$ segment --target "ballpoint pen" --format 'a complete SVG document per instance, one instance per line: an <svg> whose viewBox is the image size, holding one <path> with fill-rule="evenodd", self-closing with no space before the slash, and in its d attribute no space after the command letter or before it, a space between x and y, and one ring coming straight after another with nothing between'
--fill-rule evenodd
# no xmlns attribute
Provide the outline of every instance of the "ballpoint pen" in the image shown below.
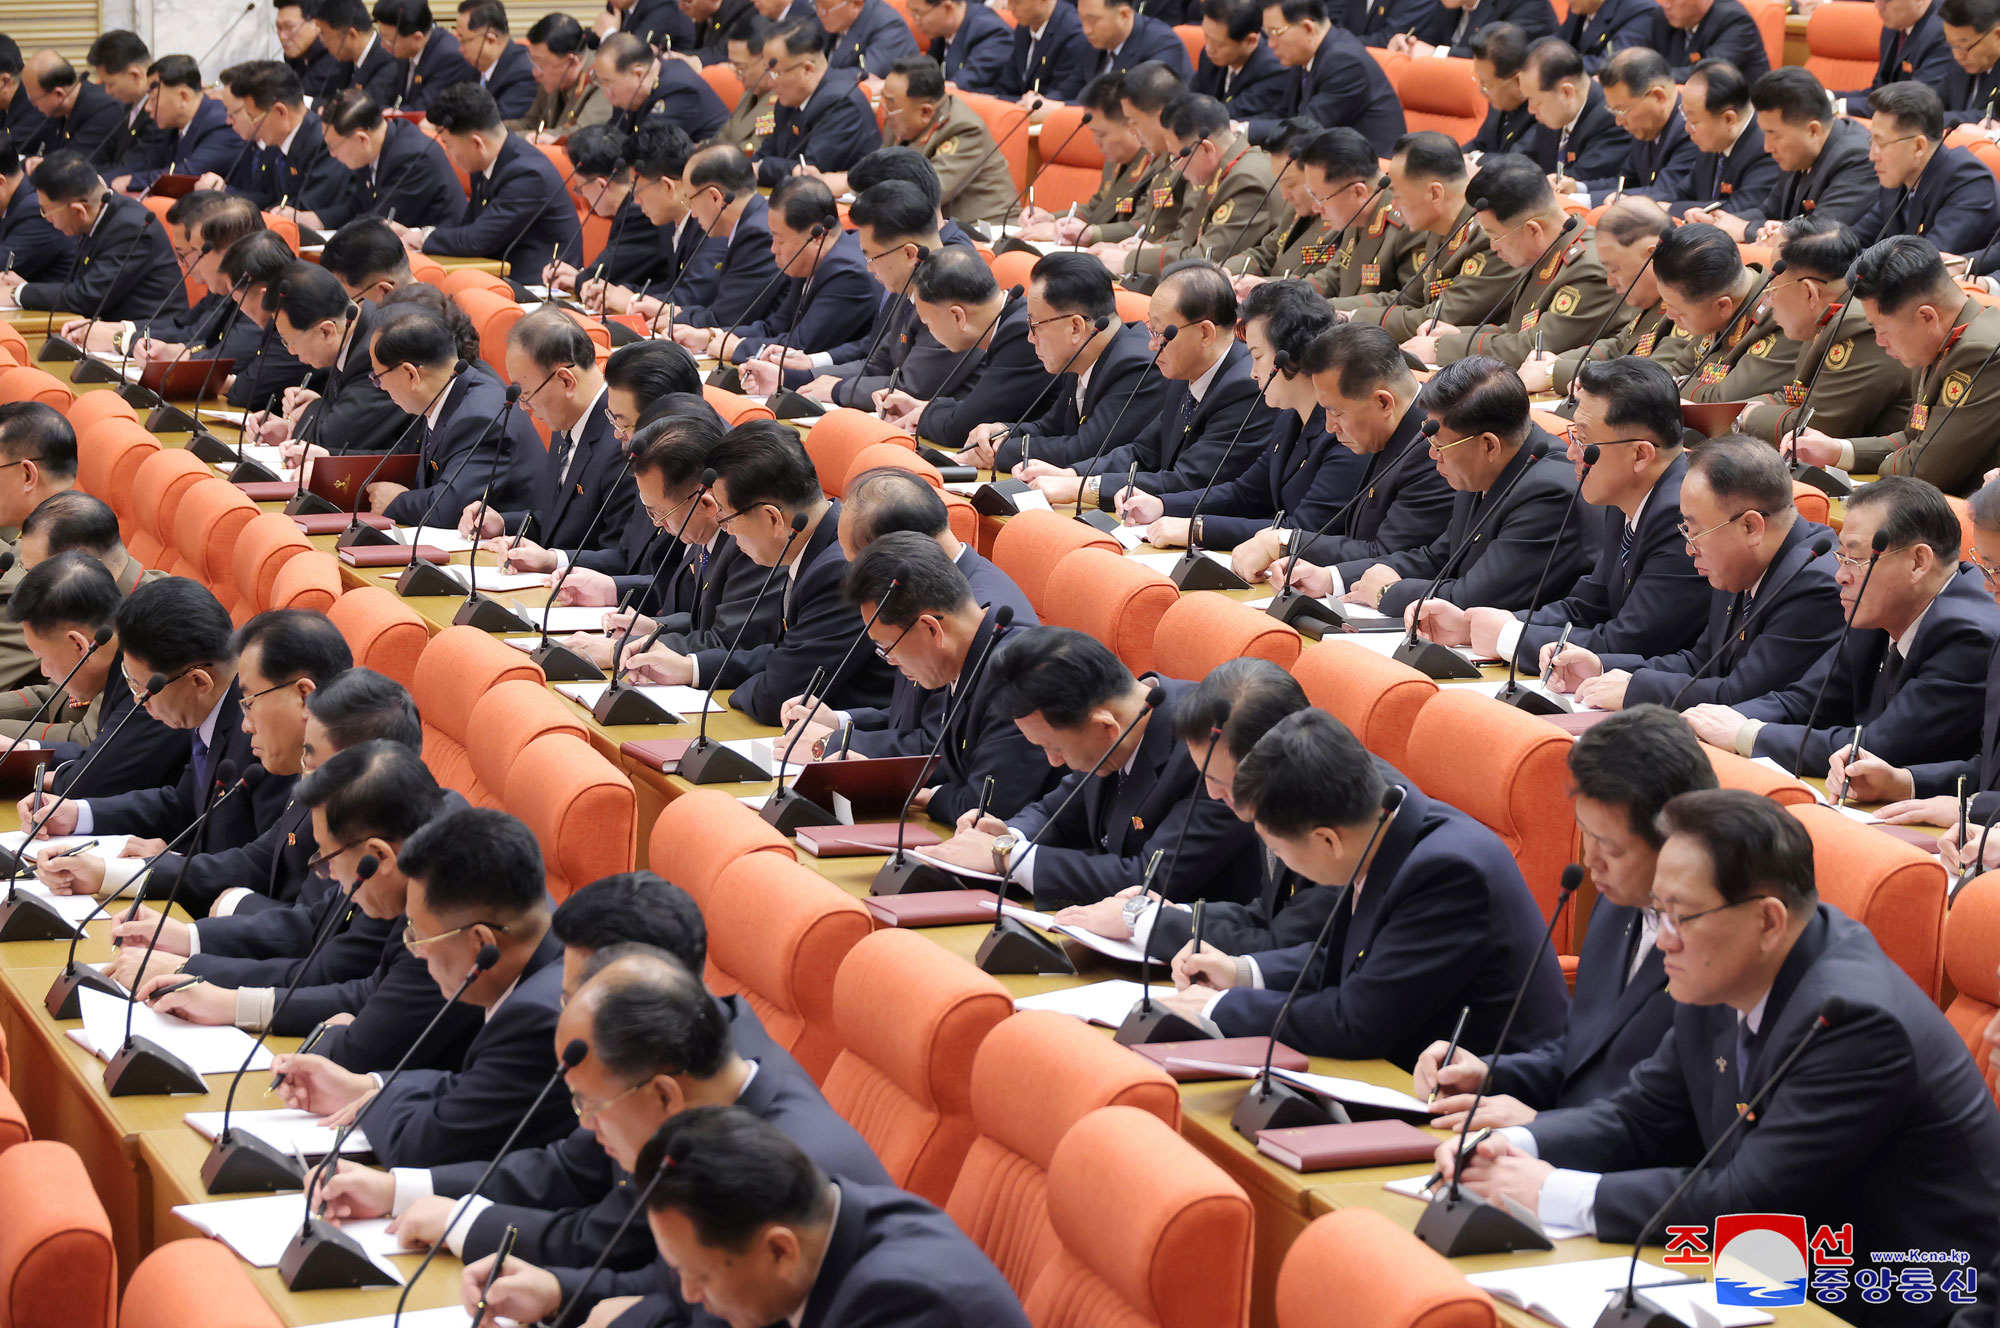
<svg viewBox="0 0 2000 1328"><path fill-rule="evenodd" d="M1958 817L1957 821L1958 843L1964 846L1967 837L1969 814L1969 800L1966 788L1966 778L1962 775L1957 778L1957 789Z"/></svg>
<svg viewBox="0 0 2000 1328"><path fill-rule="evenodd" d="M328 1022L322 1021L311 1029L296 1050L291 1055L302 1056L310 1053L317 1043L329 1030ZM287 1076L282 1072L276 1073L266 1091L274 1091L281 1086Z"/></svg>
<svg viewBox="0 0 2000 1328"><path fill-rule="evenodd" d="M1565 621L1554 651L1550 654L1549 659L1542 672L1541 683L1545 688L1550 685L1556 660L1566 648L1570 639L1573 626L1571 622Z"/></svg>
<svg viewBox="0 0 2000 1328"><path fill-rule="evenodd" d="M988 775L983 782L977 814L972 824L977 825L988 815L996 783L995 777Z"/></svg>
<svg viewBox="0 0 2000 1328"><path fill-rule="evenodd" d="M1857 758L1863 737L1864 727L1856 724L1846 760L1846 767L1850 769L1852 764ZM1841 793L1837 805L1844 808L1848 800L1848 791L1851 786L1851 779L1844 776Z"/></svg>
<svg viewBox="0 0 2000 1328"><path fill-rule="evenodd" d="M67 858L95 846L99 841L93 838L81 841L52 855L53 859Z"/></svg>
<svg viewBox="0 0 2000 1328"><path fill-rule="evenodd" d="M1449 1042L1447 1051L1437 1067L1441 1071L1451 1064L1457 1050L1470 1013L1470 1005L1462 1006ZM1438 1093L1438 1086L1436 1082L1426 1100L1426 1106L1434 1102Z"/></svg>
<svg viewBox="0 0 2000 1328"><path fill-rule="evenodd" d="M469 1328L478 1328L486 1312L493 1287L504 1268L518 1237L518 1228L510 1224L504 1231L494 1257L494 1262L487 1275L480 1298L476 1304Z"/></svg>
<svg viewBox="0 0 2000 1328"><path fill-rule="evenodd" d="M197 976L159 989L153 992L145 998L149 1003L168 995L205 983L207 979L201 976Z"/></svg>
<svg viewBox="0 0 2000 1328"><path fill-rule="evenodd" d="M1479 1146L1494 1134L1494 1127L1484 1127L1473 1134L1466 1140L1464 1148L1458 1156L1463 1157L1471 1156ZM1423 1187L1427 1190L1434 1187L1445 1178L1440 1168L1433 1172Z"/></svg>

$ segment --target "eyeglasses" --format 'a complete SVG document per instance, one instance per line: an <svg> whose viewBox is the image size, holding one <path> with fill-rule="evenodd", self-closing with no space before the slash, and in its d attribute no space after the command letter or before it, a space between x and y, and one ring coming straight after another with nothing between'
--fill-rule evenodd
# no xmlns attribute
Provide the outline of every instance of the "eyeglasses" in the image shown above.
<svg viewBox="0 0 2000 1328"><path fill-rule="evenodd" d="M1266 28L1262 30L1263 37L1268 41L1275 41L1297 26L1297 22L1288 22L1274 29Z"/></svg>
<svg viewBox="0 0 2000 1328"><path fill-rule="evenodd" d="M1771 896L1758 895L1693 913L1680 914L1649 904L1643 910L1645 917L1660 935L1678 938L1687 925L1699 919Z"/></svg>
<svg viewBox="0 0 2000 1328"><path fill-rule="evenodd" d="M1431 454L1436 456L1481 435L1468 435L1446 443L1440 443L1434 434L1428 440L1428 447Z"/></svg>
<svg viewBox="0 0 2000 1328"><path fill-rule="evenodd" d="M871 645L878 658L886 662L908 634L922 620L921 616L899 632L895 639L886 646L871 641Z"/></svg>
<svg viewBox="0 0 2000 1328"><path fill-rule="evenodd" d="M1871 138L1870 145L1872 149L1884 150L1899 143L1925 136L1920 134L1912 134L1884 140Z"/></svg>
<svg viewBox="0 0 2000 1328"><path fill-rule="evenodd" d="M43 460L42 456L39 454L0 464L0 470L22 465L32 461L39 462Z"/></svg>
<svg viewBox="0 0 2000 1328"><path fill-rule="evenodd" d="M1036 320L1030 320L1027 325L1027 329L1030 333L1043 326L1081 316L1076 314L1057 313L1047 318Z"/></svg>
<svg viewBox="0 0 2000 1328"><path fill-rule="evenodd" d="M1871 554L1867 557L1851 557L1836 551L1833 555L1838 566L1850 570L1860 570L1866 567L1876 555ZM1906 545L1893 549L1885 549L1879 557L1886 557L1910 547Z"/></svg>
<svg viewBox="0 0 2000 1328"><path fill-rule="evenodd" d="M599 1115L616 1102L651 1083L651 1078L631 1086L600 1102L593 1102L584 1095L571 1091L569 1097L574 1113L579 1120Z"/></svg>
<svg viewBox="0 0 2000 1328"><path fill-rule="evenodd" d="M717 516L717 527L726 530L732 522L744 516L760 507L770 507L777 511L774 503L754 503L742 509L726 514Z"/></svg>
<svg viewBox="0 0 2000 1328"><path fill-rule="evenodd" d="M1988 564L1975 553L1969 556L1975 567L1979 570L1989 587L2000 586L2000 569Z"/></svg>
<svg viewBox="0 0 2000 1328"><path fill-rule="evenodd" d="M127 687L135 700L143 700L147 695L148 683L134 680L130 674L121 668ZM160 690L161 693L192 672L196 665L175 674L164 682Z"/></svg>
<svg viewBox="0 0 2000 1328"><path fill-rule="evenodd" d="M1644 438L1624 438L1611 440L1597 441L1583 438L1580 433L1580 426L1573 424L1564 430L1564 439L1568 445L1579 449L1591 446L1604 447L1642 443L1651 443L1655 440Z"/></svg>
<svg viewBox="0 0 2000 1328"><path fill-rule="evenodd" d="M406 924L401 939L405 948L414 952L420 948L462 933L468 932L479 926L485 926L497 933L506 934L509 929L504 925L487 922L475 922L429 937L420 938L415 934L414 924Z"/></svg>
<svg viewBox="0 0 2000 1328"><path fill-rule="evenodd" d="M314 873L338 856L356 846L360 841L348 841L334 848L315 853L307 861L305 865L308 874Z"/></svg>
<svg viewBox="0 0 2000 1328"><path fill-rule="evenodd" d="M279 683L252 693L243 694L239 699L239 707L247 711L258 699L277 691L295 687L300 680L296 679Z"/></svg>
<svg viewBox="0 0 2000 1328"><path fill-rule="evenodd" d="M1677 521L1676 525L1686 544L1692 546L1708 536L1741 519L1755 509L1746 509L1723 521L1698 532L1691 531L1685 518Z"/></svg>
<svg viewBox="0 0 2000 1328"><path fill-rule="evenodd" d="M1146 325L1149 338L1149 344L1163 343L1166 339L1166 328L1154 328L1149 321ZM1193 324L1168 325L1176 328L1176 335Z"/></svg>
<svg viewBox="0 0 2000 1328"><path fill-rule="evenodd" d="M657 530L665 531L677 515L689 508L700 498L701 490L696 491L663 514L657 514L648 504L645 511Z"/></svg>

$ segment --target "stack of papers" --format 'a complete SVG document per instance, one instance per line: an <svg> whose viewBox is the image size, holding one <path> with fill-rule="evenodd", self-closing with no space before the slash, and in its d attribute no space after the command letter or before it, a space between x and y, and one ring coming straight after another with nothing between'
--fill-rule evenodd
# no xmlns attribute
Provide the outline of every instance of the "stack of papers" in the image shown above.
<svg viewBox="0 0 2000 1328"><path fill-rule="evenodd" d="M641 685L636 689L664 709L677 715L698 714L705 708L712 712L724 712L727 706L713 699L704 689L677 685ZM609 686L608 682L559 683L555 690L587 707L594 707Z"/></svg>
<svg viewBox="0 0 2000 1328"><path fill-rule="evenodd" d="M13 889L20 895L36 897L46 904L74 930L96 911L99 901L91 895L56 895L46 887L34 882L14 882Z"/></svg>
<svg viewBox="0 0 2000 1328"><path fill-rule="evenodd" d="M1431 1113L1424 1102L1398 1090L1347 1078L1321 1075L1274 1066L1272 1070L1273 1077L1336 1101L1428 1117ZM1170 1058L1168 1063L1231 1071L1243 1078L1257 1078L1261 1073L1261 1067L1210 1061L1196 1054Z"/></svg>
<svg viewBox="0 0 2000 1328"><path fill-rule="evenodd" d="M311 1328L466 1328L469 1319L461 1306L446 1306L424 1310L406 1310L399 1316L388 1314L315 1325ZM513 1321L489 1313L486 1323L512 1328Z"/></svg>
<svg viewBox="0 0 2000 1328"><path fill-rule="evenodd" d="M459 534L456 528L393 526L389 532L394 540L407 545L427 545L448 553L468 551L476 547L475 541Z"/></svg>
<svg viewBox="0 0 2000 1328"><path fill-rule="evenodd" d="M310 1159L323 1158L332 1148L339 1129L322 1124L320 1116L298 1109L235 1111L229 1118L229 1129L253 1135L283 1153L299 1153ZM189 1112L184 1119L202 1137L214 1141L223 1129L224 1112ZM343 1156L371 1152L364 1130L352 1131L342 1145Z"/></svg>
<svg viewBox="0 0 2000 1328"><path fill-rule="evenodd" d="M197 1025L179 1017L162 1014L140 1001L136 1005L85 986L78 989L83 1026L71 1034L102 1060L110 1061L124 1043L127 1011L131 1011L132 1035L147 1037L203 1075L234 1073L251 1052L254 1038L235 1027ZM269 1070L273 1057L268 1048L258 1047L249 1062L250 1071Z"/></svg>
<svg viewBox="0 0 2000 1328"><path fill-rule="evenodd" d="M53 836L37 842L31 855L38 855L47 849L66 850L83 844L80 854L107 860L121 856L129 837L124 835L97 835L93 836ZM0 847L11 853L19 854L28 842L25 831L0 831Z"/></svg>
<svg viewBox="0 0 2000 1328"><path fill-rule="evenodd" d="M277 1267L293 1237L304 1227L307 1197L299 1193L282 1194L175 1206L172 1212L205 1233L222 1241L253 1267ZM397 1238L386 1233L390 1218L352 1220L338 1224L342 1231L356 1240L376 1265L400 1285L404 1280L388 1258L404 1252ZM453 1310L462 1325L466 1317L462 1309Z"/></svg>
<svg viewBox="0 0 2000 1328"><path fill-rule="evenodd" d="M1131 560L1164 575L1170 574L1185 555L1181 553L1151 553L1132 555ZM1229 554L1215 550L1203 549L1202 554L1225 568L1233 570Z"/></svg>
<svg viewBox="0 0 2000 1328"><path fill-rule="evenodd" d="M1143 994L1139 983L1125 980L1110 980L1018 999L1014 1002L1018 1010L1051 1010L1108 1027L1118 1027ZM1151 991L1155 1000L1175 995L1172 985L1153 985Z"/></svg>
<svg viewBox="0 0 2000 1328"><path fill-rule="evenodd" d="M554 606L547 609L547 629L551 634L582 633L602 633L604 616L613 610L603 606ZM542 626L544 608L524 605L517 599L508 601L508 606L525 620ZM486 579L483 573L480 579L483 587Z"/></svg>
<svg viewBox="0 0 2000 1328"><path fill-rule="evenodd" d="M1467 1279L1497 1299L1526 1310L1562 1328L1591 1328L1614 1295L1621 1295L1626 1283L1629 1259L1623 1257L1599 1259L1469 1274ZM1683 1283L1683 1274L1641 1261L1635 1269L1635 1284L1641 1289L1657 1283ZM1768 1315L1747 1322L1770 1322Z"/></svg>
<svg viewBox="0 0 2000 1328"><path fill-rule="evenodd" d="M291 474L291 469L286 465L281 447L242 443L237 449L243 459L255 462L280 475ZM216 470L226 475L234 469L235 462L214 462Z"/></svg>

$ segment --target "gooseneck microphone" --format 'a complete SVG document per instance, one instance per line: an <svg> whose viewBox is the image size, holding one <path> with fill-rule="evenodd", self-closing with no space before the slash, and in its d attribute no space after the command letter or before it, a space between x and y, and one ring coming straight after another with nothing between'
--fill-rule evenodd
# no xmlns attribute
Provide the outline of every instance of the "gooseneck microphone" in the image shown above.
<svg viewBox="0 0 2000 1328"><path fill-rule="evenodd" d="M830 672L818 668L805 694L812 703L797 722L796 729L782 756L776 755L776 786L760 813L764 821L787 835L800 825L827 825L839 822L834 813L799 795L788 785L785 771L806 729L831 694L845 681L845 673L864 643L873 644L869 634L901 585L901 578L892 578L857 635Z"/></svg>
<svg viewBox="0 0 2000 1328"><path fill-rule="evenodd" d="M1168 575L1182 592L1207 589L1226 590L1247 590L1251 586L1231 568L1203 554L1199 534L1199 524L1203 508L1250 420L1257 415L1254 402L1246 412L1220 454L1189 515L1186 551ZM1281 349L1274 353L1271 373L1259 387L1258 398L1261 402L1272 382L1293 362L1289 353Z"/></svg>
<svg viewBox="0 0 2000 1328"><path fill-rule="evenodd" d="M718 346L718 366L706 380L709 385L740 393L743 387L739 371L727 362L728 344L745 322L751 321L751 315L761 310L766 297L781 280L788 279L786 270L808 245L816 243L827 233L828 223L822 222L815 225L791 256L783 263L777 265L777 269L742 311L723 336Z"/></svg>
<svg viewBox="0 0 2000 1328"><path fill-rule="evenodd" d="M1550 693L1522 685L1518 679L1519 642L1509 654L1507 682L1497 694L1497 699L1532 714L1570 713L1574 710L1571 703ZM1594 443L1585 447L1582 454L1582 470L1566 504L1549 553L1528 604L1526 621L1531 619L1542 601L1542 592L1556 560L1562 551L1561 541L1581 494L1582 487L1601 455L1601 448Z"/></svg>
<svg viewBox="0 0 2000 1328"><path fill-rule="evenodd" d="M396 542L391 536L362 523L360 519L362 506L366 500L366 492L391 457L400 453L404 444L419 424L425 423L430 411L436 408L438 402L470 367L469 361L461 359L456 361L450 374L426 405L424 411L413 417L403 434L380 458L357 486L350 524L336 540L336 547L341 548L363 545L388 545ZM422 444L420 437L418 451L420 473ZM413 543L411 556L415 558L415 547Z"/></svg>
<svg viewBox="0 0 2000 1328"><path fill-rule="evenodd" d="M1100 510L1087 515L1084 511L1084 494L1091 476L1090 470L1102 457L1144 383L1147 374L1153 372L1162 353L1176 338L1180 330L1180 325L1172 324L1159 331L1161 345L1153 354L1146 367L1135 379L1131 390L1085 466L1078 470L1078 490L1072 519L1086 522L1108 532L1119 524L1116 518ZM1100 479L1100 505L1102 497Z"/></svg>
<svg viewBox="0 0 2000 1328"><path fill-rule="evenodd" d="M1872 537L1871 554L1853 603L1850 607L1835 648L1844 643L1852 630L1870 580L1889 543L1888 531L1879 528ZM1812 726L1825 695L1836 661L1831 658L1804 721L1792 768L1794 773L1802 777L1805 751L1812 733ZM1886 649L1893 653L1895 645L1893 640L1887 643Z"/></svg>
<svg viewBox="0 0 2000 1328"><path fill-rule="evenodd" d="M1477 355L1479 338L1484 329L1503 308L1509 307L1525 288L1528 280L1547 257L1579 224L1578 217L1571 215L1565 218L1554 237L1532 264L1524 268L1520 276L1487 311L1468 338L1466 345L1466 355Z"/></svg>
<svg viewBox="0 0 2000 1328"><path fill-rule="evenodd" d="M1038 153L1040 163L1019 192L1014 197L1006 211L1002 214L1003 218L1011 219L1018 216L1025 200L1032 194L1033 187L1043 172L1060 157L1061 153L1076 136L1094 120L1095 113L1087 110L1080 118L1078 123L1052 152ZM1001 238L1006 236L1006 221L1001 222ZM1029 119L1034 109L1042 104L1039 98L1030 109Z"/></svg>
<svg viewBox="0 0 2000 1328"><path fill-rule="evenodd" d="M1741 624L1732 632L1729 619L1725 618L1722 641L1676 692L1668 705L1668 709L1679 710L1681 701L1687 693L1726 652L1734 639L1741 637L1747 645L1747 633L1750 626L1778 598L1774 592L1784 589L1804 570L1834 547L1832 535L1821 535L1809 546L1808 557L1795 567L1775 586L1760 591L1755 602L1743 616Z"/></svg>
<svg viewBox="0 0 2000 1328"><path fill-rule="evenodd" d="M1306 548L1347 517L1375 490L1384 486L1413 458L1424 454L1440 427L1436 417L1423 420L1417 435L1410 440L1402 454L1388 463L1378 478L1365 473L1354 494L1309 535L1301 529L1294 540L1273 600L1266 610L1268 615L1294 626L1304 635L1321 637L1327 627L1342 627L1351 623L1344 613L1296 589L1290 579ZM1347 537L1352 537L1352 525L1350 520ZM1394 630L1401 631L1400 625L1389 624Z"/></svg>
<svg viewBox="0 0 2000 1328"><path fill-rule="evenodd" d="M1726 348L1729 334L1756 306L1772 281L1786 270L1787 264L1782 258L1773 263L1763 281L1716 334L1708 350L1678 382L1678 386L1684 388L1690 383L1697 382L1700 373L1718 351Z"/></svg>

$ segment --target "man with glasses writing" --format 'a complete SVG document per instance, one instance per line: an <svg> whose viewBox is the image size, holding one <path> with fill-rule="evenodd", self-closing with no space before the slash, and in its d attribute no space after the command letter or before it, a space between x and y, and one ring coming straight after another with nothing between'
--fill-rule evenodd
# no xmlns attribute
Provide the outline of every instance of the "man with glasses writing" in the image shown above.
<svg viewBox="0 0 2000 1328"><path fill-rule="evenodd" d="M1935 86L1945 106L1945 118L1948 129L1971 123L1989 134L1993 130L1996 103L2000 103L2000 39L2000 0L1945 0L1938 9L1943 35L1953 59Z"/></svg>
<svg viewBox="0 0 2000 1328"><path fill-rule="evenodd" d="M1575 695L1580 705L1613 710L1650 701L1680 708L1708 702L1730 703L1762 695L1806 674L1834 641L1842 626L1842 610L1831 557L1815 558L1810 546L1823 536L1831 546L1831 531L1800 516L1792 503L1791 476L1785 462L1768 445L1738 434L1705 441L1691 456L1681 487L1679 530L1696 569L1712 586L1705 630L1692 647L1669 653L1597 652L1572 642L1546 660L1554 689Z"/></svg>
<svg viewBox="0 0 2000 1328"><path fill-rule="evenodd" d="M822 171L844 171L882 142L869 96L859 87L860 71L857 67L832 68L829 53L833 39L810 17L791 21L766 39L763 51L772 68L776 103L770 127L755 152L759 184L774 187L803 163ZM896 19L906 39L910 34Z"/></svg>
<svg viewBox="0 0 2000 1328"><path fill-rule="evenodd" d="M1863 243L1898 234L1924 236L1944 252L1970 254L1982 248L2000 227L2000 195L1992 172L1968 148L1944 146L1945 120L1939 95L1923 83L1903 80L1877 89L1868 98L1876 114L1871 118L1869 157L1882 188L1873 207L1854 227Z"/></svg>

